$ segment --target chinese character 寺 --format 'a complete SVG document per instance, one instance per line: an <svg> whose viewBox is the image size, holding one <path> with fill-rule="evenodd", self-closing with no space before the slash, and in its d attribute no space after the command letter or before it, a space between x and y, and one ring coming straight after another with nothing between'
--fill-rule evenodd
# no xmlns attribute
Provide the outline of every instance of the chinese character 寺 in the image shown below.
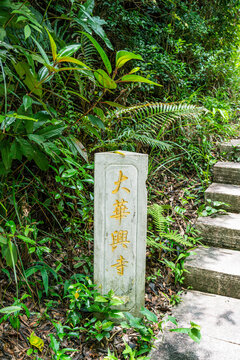
<svg viewBox="0 0 240 360"><path fill-rule="evenodd" d="M117 181L113 183L117 186L116 187L112 192L114 194L118 192L120 188L122 182L128 179L128 177L122 174L124 173L120 170L119 173L119 177L118 181ZM121 188L123 189L127 192L130 193L130 190L128 188L124 187Z"/></svg>
<svg viewBox="0 0 240 360"><path fill-rule="evenodd" d="M110 266L112 267L116 267L117 271L118 274L122 276L124 273L124 268L128 262L128 261L125 260L121 254L119 259L118 259L116 264Z"/></svg>
<svg viewBox="0 0 240 360"><path fill-rule="evenodd" d="M121 220L126 217L127 217L128 213L129 214L131 213L126 211L128 209L125 204L129 202L123 200L123 199L120 201L116 200L116 201L113 206L115 206L115 210L113 212L113 216L112 214L111 218L115 218L115 219L119 220L119 224L121 224Z"/></svg>
<svg viewBox="0 0 240 360"><path fill-rule="evenodd" d="M117 245L121 245L125 248L127 248L127 244L130 243L127 239L128 231L126 230L121 230L119 231L115 231L111 234L112 236L112 243L110 244L112 247L112 251L114 251L117 247Z"/></svg>

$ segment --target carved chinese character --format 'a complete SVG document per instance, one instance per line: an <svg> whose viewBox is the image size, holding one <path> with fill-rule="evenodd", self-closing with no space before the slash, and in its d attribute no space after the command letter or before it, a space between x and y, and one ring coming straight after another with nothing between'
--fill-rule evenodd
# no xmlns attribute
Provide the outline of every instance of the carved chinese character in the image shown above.
<svg viewBox="0 0 240 360"><path fill-rule="evenodd" d="M125 260L121 254L119 259L118 259L116 264L110 266L112 267L116 267L117 271L118 274L122 276L124 273L124 268L128 262L128 261Z"/></svg>
<svg viewBox="0 0 240 360"><path fill-rule="evenodd" d="M128 231L126 230L121 230L119 231L115 231L111 234L112 236L112 243L110 244L112 247L112 251L114 251L117 247L117 245L121 245L125 248L127 248L127 244L130 243L127 239Z"/></svg>
<svg viewBox="0 0 240 360"><path fill-rule="evenodd" d="M128 209L125 204L128 203L128 202L122 199L121 201L116 200L116 202L112 205L115 206L115 210L113 212L113 216L112 214L111 218L115 218L115 219L119 220L119 224L121 224L121 221L122 219L128 217L126 216L130 214L130 212L127 212Z"/></svg>
<svg viewBox="0 0 240 360"><path fill-rule="evenodd" d="M113 183L117 186L116 187L112 192L114 194L118 192L120 188L122 182L128 179L128 177L122 174L124 173L120 170L119 173L119 177L118 181L117 181ZM127 192L130 193L130 190L128 188L124 187L121 188L123 189Z"/></svg>

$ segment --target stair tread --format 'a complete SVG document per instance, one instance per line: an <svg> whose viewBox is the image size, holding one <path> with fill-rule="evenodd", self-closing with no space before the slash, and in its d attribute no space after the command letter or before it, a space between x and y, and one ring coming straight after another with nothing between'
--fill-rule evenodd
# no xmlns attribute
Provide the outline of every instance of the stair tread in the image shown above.
<svg viewBox="0 0 240 360"><path fill-rule="evenodd" d="M234 139L230 140L231 141L221 143L220 146L221 148L228 147L240 147L240 139Z"/></svg>
<svg viewBox="0 0 240 360"><path fill-rule="evenodd" d="M182 296L183 301L172 309L172 315L177 319L179 327L188 327L191 320L201 326L201 330L202 338L200 344L195 343L188 337L183 334L167 331L175 327L172 323L168 322L165 328L164 335L159 333L158 340L150 354L151 360L157 360L161 359L168 360L178 360L182 359L189 360L197 359L201 360L205 359L214 360L240 360L239 354L240 336L239 328L240 316L240 300L218 295L214 295L197 291L189 291Z"/></svg>
<svg viewBox="0 0 240 360"><path fill-rule="evenodd" d="M194 250L196 255L191 256L186 260L185 265L186 270L190 267L192 267L214 272L222 273L223 274L227 274L231 276L240 276L240 251L227 249L217 248L212 247L206 248L201 246Z"/></svg>
<svg viewBox="0 0 240 360"><path fill-rule="evenodd" d="M227 184L217 183L212 183L205 192L206 195L208 195L208 193L225 194L235 196L240 196L240 185Z"/></svg>
<svg viewBox="0 0 240 360"><path fill-rule="evenodd" d="M225 168L229 169L240 170L240 163L228 161L222 162L221 161L217 162L214 166L214 170L216 170L218 168Z"/></svg>
<svg viewBox="0 0 240 360"><path fill-rule="evenodd" d="M232 213L228 213L223 215L218 215L214 217L207 216L205 217L199 217L197 221L197 224L202 224L206 226L210 226L215 227L228 229L235 230L239 230L240 232L240 214Z"/></svg>

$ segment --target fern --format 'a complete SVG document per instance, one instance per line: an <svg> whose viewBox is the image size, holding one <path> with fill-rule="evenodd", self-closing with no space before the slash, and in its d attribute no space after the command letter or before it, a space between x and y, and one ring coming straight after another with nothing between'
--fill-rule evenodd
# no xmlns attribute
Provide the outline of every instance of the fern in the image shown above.
<svg viewBox="0 0 240 360"><path fill-rule="evenodd" d="M148 213L152 218L157 231L160 238L175 242L176 243L183 246L192 246L192 243L184 239L185 238L176 231L172 231L166 227L169 223L169 222L165 216L163 214L164 210L163 207L157 204L154 204L148 208ZM161 243L160 242L158 248L163 248L163 247Z"/></svg>
<svg viewBox="0 0 240 360"><path fill-rule="evenodd" d="M107 118L112 122L118 119L124 120L125 119L132 121L133 125L130 129L125 129L119 136L118 140L123 139L126 141L133 140L142 143L151 147L157 147L164 151L169 150L173 147L169 143L160 140L163 135L170 127L174 123L178 120L185 119L197 119L199 115L205 109L184 103L179 104L171 103L173 104L168 104L156 102L156 103L141 104L125 108L115 110L108 113Z"/></svg>
<svg viewBox="0 0 240 360"><path fill-rule="evenodd" d="M144 127L148 129L157 128L161 125L167 126L174 121L183 117L188 118L196 118L204 109L196 106L183 103L178 104L172 103L173 104L168 104L156 102L157 103L150 103L137 105L126 108L116 110L110 113L109 116L111 118L115 118L117 119L121 117L126 118L131 118L135 119L137 123Z"/></svg>
<svg viewBox="0 0 240 360"><path fill-rule="evenodd" d="M166 226L167 221L163 214L163 207L157 204L154 204L148 208L148 214L152 217L154 225L155 225L156 229L159 233L163 233L165 229L165 224Z"/></svg>

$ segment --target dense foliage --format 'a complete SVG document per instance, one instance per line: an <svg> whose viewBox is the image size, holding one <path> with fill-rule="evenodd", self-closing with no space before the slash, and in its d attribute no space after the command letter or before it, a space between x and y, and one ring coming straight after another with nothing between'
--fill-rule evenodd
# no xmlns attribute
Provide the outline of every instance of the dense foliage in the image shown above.
<svg viewBox="0 0 240 360"><path fill-rule="evenodd" d="M0 4L0 242L1 286L5 289L1 301L3 316L0 323L10 322L17 331L22 327L19 315L25 313L27 319L38 311L38 321L46 320L51 322L55 329L42 355L43 359L70 359L68 353L74 349L64 349L63 342L67 339L72 347L76 345L73 339L78 338L88 345L83 357L96 358L97 346L91 355L94 338L100 342L100 349L108 346L115 333L112 318L121 316L111 308L121 301L111 292L103 296L97 293L93 283L93 156L95 152L121 149L149 153L149 221L147 263L149 290L162 295L172 304L180 301L177 291L184 278L184 259L197 241L190 223L196 216L203 192L211 177L210 167L217 159L216 142L236 134L237 127L230 127L238 115L239 59L238 55L239 37L239 0L227 1L130 0L100 1L59 0L27 1L2 0ZM130 328L134 328L134 346L130 347L120 334L120 345L115 349L111 343L107 359L134 359L147 353L151 348L158 321L157 316L142 308L143 320L127 315L122 327L131 336ZM27 357L41 359L37 353L43 349L42 341L32 332L29 336L30 347ZM68 312L58 322L54 320L51 311L63 303ZM198 328L195 324L187 330L190 337L192 327L198 335ZM8 282L15 285L8 291ZM172 283L175 293L168 287Z"/></svg>

